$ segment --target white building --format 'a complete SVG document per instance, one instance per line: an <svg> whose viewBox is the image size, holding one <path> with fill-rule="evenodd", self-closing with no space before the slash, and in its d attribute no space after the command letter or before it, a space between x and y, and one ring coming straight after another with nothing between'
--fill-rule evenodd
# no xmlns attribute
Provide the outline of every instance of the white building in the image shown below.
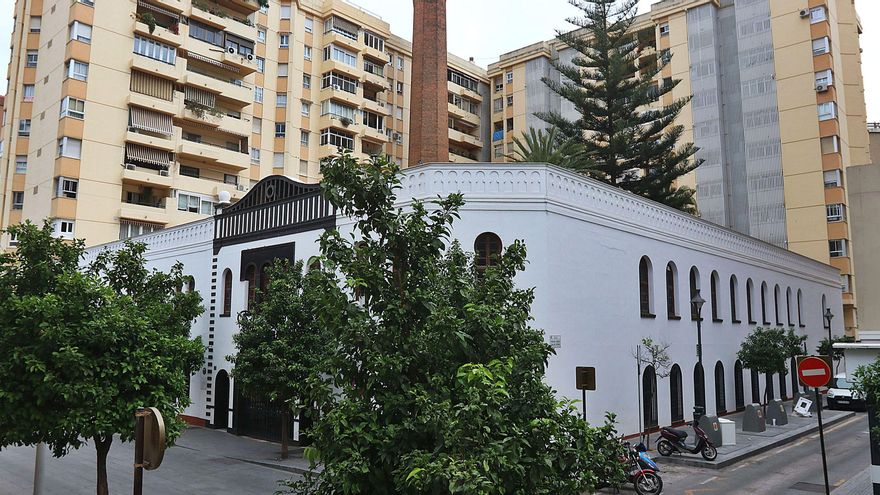
<svg viewBox="0 0 880 495"><path fill-rule="evenodd" d="M529 265L516 281L523 287L535 287L534 322L558 348L548 364L547 381L563 396L580 399L575 383L575 366L596 366L597 390L587 395L589 421L601 422L605 410L617 413L622 433L638 431L638 404L641 385L654 379L650 368L640 378L632 353L643 336L671 344L670 355L675 364L670 377L658 380L657 397L641 392L648 425L669 425L691 418L695 397L697 331L689 306L692 290L699 289L704 300L702 331L706 410L708 414L731 412L761 397L768 380L741 369L735 355L743 338L756 326L785 326L809 337L808 347L815 348L824 333L822 316L823 306L843 314L839 270L551 165L430 164L405 170L398 196L403 203L412 198L428 200L461 190L466 202L452 234L467 250L482 235L478 249L484 249L496 235L502 246L521 238L528 248ZM277 421L264 404L235 391L226 357L234 352L231 336L236 330L236 314L247 306L248 287L259 286L261 267L275 258L306 259L318 253L317 239L325 228L352 229L349 218L337 217L316 186L299 184L278 175L259 182L242 200L211 219L169 229L137 238L148 245L150 265L166 270L180 260L205 300L206 312L195 324L192 334L201 336L207 347L206 366L190 380L193 405L186 410L189 419L257 436L277 436ZM791 374L769 380L774 396L790 397L796 383ZM91 248L90 257L103 247Z"/></svg>

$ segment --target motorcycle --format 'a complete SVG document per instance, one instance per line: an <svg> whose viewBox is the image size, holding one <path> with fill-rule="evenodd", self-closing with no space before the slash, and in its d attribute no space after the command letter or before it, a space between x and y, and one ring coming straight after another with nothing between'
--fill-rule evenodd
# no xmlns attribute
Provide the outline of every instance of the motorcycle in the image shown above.
<svg viewBox="0 0 880 495"><path fill-rule="evenodd" d="M700 428L695 421L691 425L696 436L696 443L690 446L686 441L688 434L686 431L665 427L661 428L660 434L656 446L659 453L664 456L669 456L675 453L680 453L684 452L692 454L700 453L705 460L712 461L717 458L717 449L713 444L704 431Z"/></svg>
<svg viewBox="0 0 880 495"><path fill-rule="evenodd" d="M662 493L663 483L661 477L657 473L660 469L646 453L647 449L642 443L637 446L632 446L629 442L624 442L627 452L628 460L627 480L634 485L636 492L640 495L656 495Z"/></svg>

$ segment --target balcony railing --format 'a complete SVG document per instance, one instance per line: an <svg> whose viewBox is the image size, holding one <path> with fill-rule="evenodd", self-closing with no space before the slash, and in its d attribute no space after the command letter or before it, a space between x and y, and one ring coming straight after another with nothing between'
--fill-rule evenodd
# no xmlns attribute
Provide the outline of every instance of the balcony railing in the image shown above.
<svg viewBox="0 0 880 495"><path fill-rule="evenodd" d="M234 148L227 146L213 143L205 141L198 140L190 138L184 134L183 139L185 141L208 146L215 148L221 149L227 151L235 152L244 154L249 155L249 151L242 150L240 146Z"/></svg>
<svg viewBox="0 0 880 495"><path fill-rule="evenodd" d="M364 70L369 73L380 77L384 77L384 66L380 66L368 61L364 61Z"/></svg>

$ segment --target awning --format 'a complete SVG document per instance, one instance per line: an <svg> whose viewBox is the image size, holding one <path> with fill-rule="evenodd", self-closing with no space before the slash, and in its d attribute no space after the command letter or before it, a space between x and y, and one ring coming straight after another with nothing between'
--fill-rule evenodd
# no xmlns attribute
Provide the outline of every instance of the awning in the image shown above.
<svg viewBox="0 0 880 495"><path fill-rule="evenodd" d="M176 19L180 20L180 13L176 12L148 3L143 0L138 0L138 6L157 13L169 16Z"/></svg>
<svg viewBox="0 0 880 495"><path fill-rule="evenodd" d="M196 60L216 66L235 73L240 73L239 69L234 66L206 57L194 52L189 51L187 54L187 58L195 59Z"/></svg>
<svg viewBox="0 0 880 495"><path fill-rule="evenodd" d="M246 134L240 133L220 127L215 127L205 124L197 122L189 121L185 125L187 129L193 128L202 129L218 134L232 136L238 138L250 138L252 134Z"/></svg>
<svg viewBox="0 0 880 495"><path fill-rule="evenodd" d="M191 101L211 108L215 107L216 102L216 98L214 94L202 89L196 88L189 86L184 86L185 101Z"/></svg>
<svg viewBox="0 0 880 495"><path fill-rule="evenodd" d="M132 143L126 143L126 163L133 161L151 164L167 168L170 164L170 157L168 151L156 149Z"/></svg>
<svg viewBox="0 0 880 495"><path fill-rule="evenodd" d="M137 107L130 107L129 124L132 127L169 136L173 135L173 125L171 115L162 114Z"/></svg>

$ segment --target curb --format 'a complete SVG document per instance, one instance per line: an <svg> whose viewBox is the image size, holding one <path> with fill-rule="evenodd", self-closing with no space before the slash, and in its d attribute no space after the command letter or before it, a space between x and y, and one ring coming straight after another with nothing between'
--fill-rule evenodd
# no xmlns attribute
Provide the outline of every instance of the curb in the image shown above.
<svg viewBox="0 0 880 495"><path fill-rule="evenodd" d="M774 443L767 444L720 461L709 462L697 457L678 455L667 457L658 456L653 459L663 464L673 464L712 469L721 469L757 455L792 442L798 439L818 431L819 428L818 423L808 428L793 434ZM829 421L823 421L823 426L826 427L839 423L855 416L855 412L851 411Z"/></svg>
<svg viewBox="0 0 880 495"><path fill-rule="evenodd" d="M308 474L311 470L303 468L268 462L230 457L228 458L255 465L257 465L273 469L301 475Z"/></svg>

